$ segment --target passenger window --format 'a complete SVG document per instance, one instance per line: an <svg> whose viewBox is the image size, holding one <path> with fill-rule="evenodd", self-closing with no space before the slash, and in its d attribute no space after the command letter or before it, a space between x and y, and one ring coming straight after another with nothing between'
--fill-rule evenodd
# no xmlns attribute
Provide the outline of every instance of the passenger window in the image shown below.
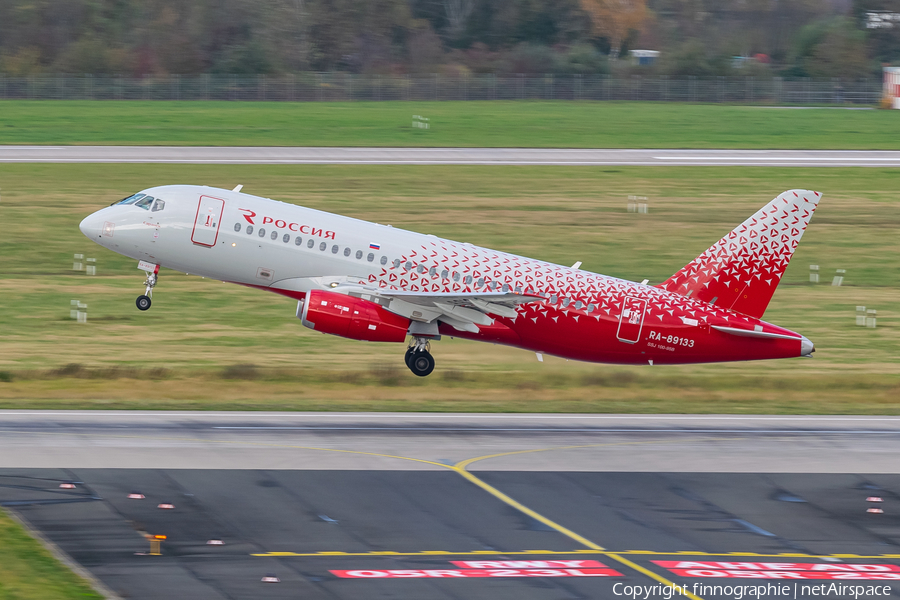
<svg viewBox="0 0 900 600"><path fill-rule="evenodd" d="M393 263L393 268L399 268L401 262L399 259L395 259Z"/></svg>
<svg viewBox="0 0 900 600"><path fill-rule="evenodd" d="M416 269L419 274L421 274L425 272L425 268L423 264L422 266L421 264L417 266Z"/></svg>
<svg viewBox="0 0 900 600"><path fill-rule="evenodd" d="M301 246L302 244L302 238L299 236L298 235L295 239L295 245L297 246Z"/></svg>
<svg viewBox="0 0 900 600"><path fill-rule="evenodd" d="M412 263L408 261L407 261L404 266L405 270L408 271L412 269Z"/></svg>
<svg viewBox="0 0 900 600"><path fill-rule="evenodd" d="M135 206L141 208L145 210L149 210L151 204L153 203L154 199L152 196L145 196L144 198L135 203Z"/></svg>
<svg viewBox="0 0 900 600"><path fill-rule="evenodd" d="M479 278L476 283L476 287L480 287L484 285L484 280L481 278Z"/></svg>
<svg viewBox="0 0 900 600"><path fill-rule="evenodd" d="M325 251L327 247L327 243L325 242L321 242L320 245L320 251Z"/></svg>
<svg viewBox="0 0 900 600"><path fill-rule="evenodd" d="M449 277L449 271L445 269L441 271L441 278L444 279L448 279Z"/></svg>
<svg viewBox="0 0 900 600"><path fill-rule="evenodd" d="M283 243L289 243L291 235L286 233L283 237Z"/></svg>
<svg viewBox="0 0 900 600"><path fill-rule="evenodd" d="M161 211L165 209L165 201L160 199L157 199L156 203L154 204L152 208L152 212L157 212Z"/></svg>
<svg viewBox="0 0 900 600"><path fill-rule="evenodd" d="M521 286L516 286L514 291L517 293L522 293L522 289Z"/></svg>
<svg viewBox="0 0 900 600"><path fill-rule="evenodd" d="M346 247L344 251L344 255L345 257L349 257L351 253L351 249L348 247Z"/></svg>
<svg viewBox="0 0 900 600"><path fill-rule="evenodd" d="M337 254L339 251L339 247L338 245L334 245L332 248L332 252L333 254Z"/></svg>
<svg viewBox="0 0 900 600"><path fill-rule="evenodd" d="M307 245L307 247L311 249L314 247L315 243L314 239L309 239Z"/></svg>
<svg viewBox="0 0 900 600"><path fill-rule="evenodd" d="M369 253L366 258L368 262L373 262L375 257L374 253Z"/></svg>
<svg viewBox="0 0 900 600"><path fill-rule="evenodd" d="M503 284L501 290L503 292L508 292L509 290L509 285L507 284Z"/></svg>
<svg viewBox="0 0 900 600"><path fill-rule="evenodd" d="M258 235L260 238L264 238L266 232L264 228L260 228L258 231Z"/></svg>
<svg viewBox="0 0 900 600"><path fill-rule="evenodd" d="M556 304L558 301L558 296L556 295L551 295L550 300L550 301L552 304Z"/></svg>
<svg viewBox="0 0 900 600"><path fill-rule="evenodd" d="M472 276L470 275L466 275L468 276L465 276L463 283L467 285L471 284L472 282Z"/></svg>
<svg viewBox="0 0 900 600"><path fill-rule="evenodd" d="M388 261L388 260L387 256L382 256L380 260L380 264L382 265L386 265Z"/></svg>
<svg viewBox="0 0 900 600"><path fill-rule="evenodd" d="M273 241L277 239L278 235L278 234L277 230L273 230L270 237Z"/></svg>
<svg viewBox="0 0 900 600"><path fill-rule="evenodd" d="M431 267L429 270L429 275L433 277L436 275L436 267Z"/></svg>
<svg viewBox="0 0 900 600"><path fill-rule="evenodd" d="M234 231L236 232L240 232L241 230L241 225L240 223L236 223L234 227Z"/></svg>
<svg viewBox="0 0 900 600"><path fill-rule="evenodd" d="M459 282L460 278L460 274L458 272L454 272L452 277L455 282Z"/></svg>
<svg viewBox="0 0 900 600"><path fill-rule="evenodd" d="M564 307L568 307L570 300L569 298L563 298L562 301L562 306Z"/></svg>
<svg viewBox="0 0 900 600"><path fill-rule="evenodd" d="M363 252L360 250L359 249L356 253L356 258L357 260L361 260L363 256Z"/></svg>
<svg viewBox="0 0 900 600"><path fill-rule="evenodd" d="M577 301L575 304L575 308L579 310L583 308L584 305L582 301Z"/></svg>
<svg viewBox="0 0 900 600"><path fill-rule="evenodd" d="M254 229L252 225L248 225L246 229L246 233L249 235L251 235L252 234Z"/></svg>
<svg viewBox="0 0 900 600"><path fill-rule="evenodd" d="M595 306L592 302L591 304L588 304L587 308L587 312L590 313L594 311L596 307Z"/></svg>

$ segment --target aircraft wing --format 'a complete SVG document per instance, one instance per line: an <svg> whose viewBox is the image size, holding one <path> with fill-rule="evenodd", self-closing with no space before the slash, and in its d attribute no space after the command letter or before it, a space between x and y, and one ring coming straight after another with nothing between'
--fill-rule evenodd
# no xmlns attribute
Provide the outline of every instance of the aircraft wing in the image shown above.
<svg viewBox="0 0 900 600"><path fill-rule="evenodd" d="M518 316L515 308L519 304L544 301L545 297L536 295L511 292L487 292L453 293L400 291L378 289L361 293L361 298L377 301L390 311L423 323L430 323L436 320L443 322L461 331L478 332L478 325L489 326L494 321L489 315L514 319Z"/></svg>

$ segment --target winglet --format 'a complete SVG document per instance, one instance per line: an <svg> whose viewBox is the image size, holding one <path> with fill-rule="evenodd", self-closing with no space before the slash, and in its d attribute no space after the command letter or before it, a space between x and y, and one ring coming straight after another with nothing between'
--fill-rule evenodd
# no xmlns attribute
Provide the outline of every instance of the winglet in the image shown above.
<svg viewBox="0 0 900 600"><path fill-rule="evenodd" d="M785 191L659 286L669 291L734 310L755 318L761 318L821 198L818 192L800 189Z"/></svg>

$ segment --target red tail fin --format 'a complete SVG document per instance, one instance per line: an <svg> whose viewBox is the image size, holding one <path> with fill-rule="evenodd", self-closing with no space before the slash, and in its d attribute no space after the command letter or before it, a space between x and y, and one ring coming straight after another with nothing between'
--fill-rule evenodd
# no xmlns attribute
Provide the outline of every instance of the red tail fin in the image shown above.
<svg viewBox="0 0 900 600"><path fill-rule="evenodd" d="M694 298L758 318L762 316L821 198L818 192L806 190L789 190L780 195L659 286L669 291Z"/></svg>

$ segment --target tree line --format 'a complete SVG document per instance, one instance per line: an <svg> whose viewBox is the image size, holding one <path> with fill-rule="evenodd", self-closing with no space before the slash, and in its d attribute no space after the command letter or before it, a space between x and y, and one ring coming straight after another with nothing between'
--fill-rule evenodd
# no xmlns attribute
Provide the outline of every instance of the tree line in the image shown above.
<svg viewBox="0 0 900 600"><path fill-rule="evenodd" d="M85 73L136 76L171 74L281 74L307 71L365 73L615 73L680 76L763 75L858 78L876 76L882 64L900 60L900 20L890 27L867 29L867 14L876 11L900 13L900 0L595 0L193 0L5 0L0 3L0 73L21 76L44 73ZM660 50L656 64L637 67L628 57L629 49Z"/></svg>

